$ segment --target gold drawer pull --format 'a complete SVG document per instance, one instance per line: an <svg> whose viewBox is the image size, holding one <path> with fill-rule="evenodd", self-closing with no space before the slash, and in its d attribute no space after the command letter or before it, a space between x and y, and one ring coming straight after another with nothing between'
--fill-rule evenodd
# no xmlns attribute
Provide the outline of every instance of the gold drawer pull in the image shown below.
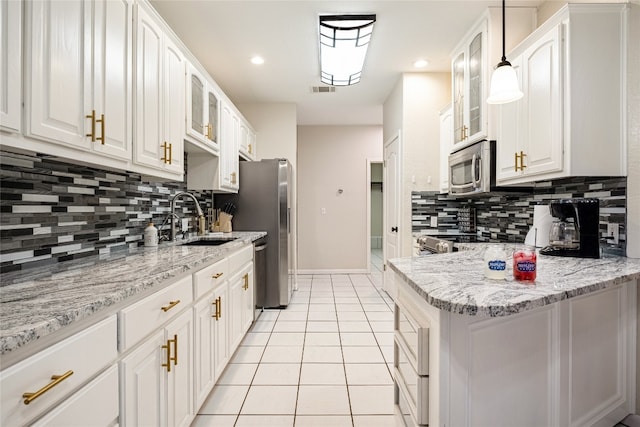
<svg viewBox="0 0 640 427"><path fill-rule="evenodd" d="M105 118L104 114L101 114L101 118L97 120L94 121L97 123L101 123L101 135L100 137L96 137L95 139L101 141L101 144L104 145L105 143L105 126L106 126L105 122Z"/></svg>
<svg viewBox="0 0 640 427"><path fill-rule="evenodd" d="M91 119L91 133L86 134L87 137L91 137L91 141L94 142L96 141L95 131L96 125L96 115L95 110L92 110L91 114L87 115L86 116L87 119Z"/></svg>
<svg viewBox="0 0 640 427"><path fill-rule="evenodd" d="M217 273L213 275L212 276L213 279L217 279L221 277L223 274L223 272L219 272L221 273Z"/></svg>
<svg viewBox="0 0 640 427"><path fill-rule="evenodd" d="M178 362L178 340L177 335L174 335L174 339L173 340L169 340L167 341L172 341L174 345L173 344L174 350L174 357L171 358L170 356L169 360L171 361L172 359L174 363L174 366L177 366Z"/></svg>
<svg viewBox="0 0 640 427"><path fill-rule="evenodd" d="M249 286L248 276L249 277L248 273L247 272L243 277L244 281L244 285L243 288L245 291L248 290Z"/></svg>
<svg viewBox="0 0 640 427"><path fill-rule="evenodd" d="M51 378L52 381L43 387L39 390L33 393L23 393L22 397L24 398L23 404L27 405L31 403L31 402L39 397L72 375L74 371L70 370L62 375L52 375Z"/></svg>
<svg viewBox="0 0 640 427"><path fill-rule="evenodd" d="M167 306L161 307L161 309L165 312L169 311L171 309L176 306L176 305L180 303L180 300L175 300L177 301L170 301L169 305Z"/></svg>

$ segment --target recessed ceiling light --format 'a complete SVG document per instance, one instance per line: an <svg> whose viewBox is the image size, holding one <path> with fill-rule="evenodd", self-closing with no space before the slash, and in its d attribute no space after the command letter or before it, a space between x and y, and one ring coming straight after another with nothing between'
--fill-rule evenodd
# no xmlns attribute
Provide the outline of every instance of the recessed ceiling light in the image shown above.
<svg viewBox="0 0 640 427"><path fill-rule="evenodd" d="M413 65L414 65L415 68L425 68L429 63L428 61L423 59L418 59L420 60L416 60Z"/></svg>
<svg viewBox="0 0 640 427"><path fill-rule="evenodd" d="M255 65L260 65L264 64L265 61L264 60L261 56L255 56L251 58L251 63Z"/></svg>

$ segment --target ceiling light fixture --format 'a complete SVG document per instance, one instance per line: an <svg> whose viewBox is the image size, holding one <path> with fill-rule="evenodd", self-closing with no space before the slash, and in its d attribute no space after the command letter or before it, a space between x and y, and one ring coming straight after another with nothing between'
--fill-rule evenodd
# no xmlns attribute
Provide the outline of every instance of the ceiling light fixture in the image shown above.
<svg viewBox="0 0 640 427"><path fill-rule="evenodd" d="M330 15L320 16L319 21L320 27L319 31L320 43L321 81L326 84L334 86L346 86L355 84L360 81L368 45L371 39L373 28L376 18L375 14L367 15Z"/></svg>
<svg viewBox="0 0 640 427"><path fill-rule="evenodd" d="M429 63L428 61L423 59L418 59L420 60L416 60L413 65L414 65L415 68L423 68L427 67Z"/></svg>
<svg viewBox="0 0 640 427"><path fill-rule="evenodd" d="M492 75L490 89L490 93L486 103L493 104L502 104L515 101L523 97L523 93L519 88L517 76L515 70L512 68L511 63L506 60L505 51L505 0L502 0L502 55L501 62L497 66Z"/></svg>
<svg viewBox="0 0 640 427"><path fill-rule="evenodd" d="M261 56L253 56L251 59L251 63L255 65L260 65L264 64L265 61L264 60Z"/></svg>

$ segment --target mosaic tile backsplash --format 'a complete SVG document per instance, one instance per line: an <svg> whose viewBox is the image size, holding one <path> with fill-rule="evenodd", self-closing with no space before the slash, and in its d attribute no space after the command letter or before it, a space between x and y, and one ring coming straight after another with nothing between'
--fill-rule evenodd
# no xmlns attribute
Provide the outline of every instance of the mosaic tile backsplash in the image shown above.
<svg viewBox="0 0 640 427"><path fill-rule="evenodd" d="M176 193L187 190L184 182L144 182L139 174L123 172L115 172L61 162L47 156L23 155L0 151L0 271L5 272L34 267L93 255L104 254L120 249L143 244L143 229L151 220L159 227L170 211L170 200ZM176 211L181 218L192 218L195 208L190 200L178 202ZM212 196L209 192L195 193L204 211L212 204ZM196 222L190 221L190 227L194 227ZM168 230L167 224L162 230Z"/></svg>
<svg viewBox="0 0 640 427"><path fill-rule="evenodd" d="M626 177L576 177L536 183L532 194L522 195L498 195L484 198L466 199L453 198L448 195L435 192L412 192L412 232L430 231L449 232L459 229L459 211L464 208L471 208L475 210L477 235L509 242L523 242L527 233L533 222L533 206L537 204L549 204L552 199L589 197L600 199L600 222L601 246L610 252L624 255L626 246ZM619 242L615 244L605 237L608 223L616 223L619 227ZM437 216L438 225L434 228L430 227L431 216Z"/></svg>

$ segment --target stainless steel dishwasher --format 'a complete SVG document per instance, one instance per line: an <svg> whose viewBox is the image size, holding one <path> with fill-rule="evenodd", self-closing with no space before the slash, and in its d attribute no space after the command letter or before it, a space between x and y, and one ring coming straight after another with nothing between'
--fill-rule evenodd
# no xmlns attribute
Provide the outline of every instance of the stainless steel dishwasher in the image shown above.
<svg viewBox="0 0 640 427"><path fill-rule="evenodd" d="M264 308L266 295L266 254L267 242L265 237L264 237L254 241L254 300L255 306L254 321L258 319Z"/></svg>

